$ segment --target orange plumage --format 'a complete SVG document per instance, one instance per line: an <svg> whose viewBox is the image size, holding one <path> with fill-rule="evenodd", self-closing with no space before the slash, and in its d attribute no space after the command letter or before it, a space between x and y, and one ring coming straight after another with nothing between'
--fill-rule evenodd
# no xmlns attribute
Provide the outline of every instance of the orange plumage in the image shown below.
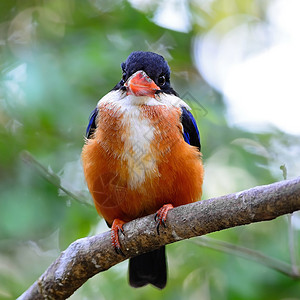
<svg viewBox="0 0 300 300"><path fill-rule="evenodd" d="M141 118L149 119L154 129L154 136L149 153L136 153L136 160L133 172L138 172L146 159L155 165L155 170L146 175L144 181L136 189L129 186L130 169L125 160L120 159L125 151L135 152L134 145L125 149L123 137L130 126L124 122L126 114L114 110L106 104L102 107L100 103L98 117L97 129L93 139L88 140L83 149L82 155L85 177L94 200L98 213L102 215L110 225L114 219L120 219L126 222L155 212L162 206L167 203L177 206L190 203L200 199L202 192L203 170L199 152L196 148L186 143L182 137L182 126L180 122L180 112L178 108L172 109L162 106L150 106L142 105L138 108L141 113Z"/></svg>

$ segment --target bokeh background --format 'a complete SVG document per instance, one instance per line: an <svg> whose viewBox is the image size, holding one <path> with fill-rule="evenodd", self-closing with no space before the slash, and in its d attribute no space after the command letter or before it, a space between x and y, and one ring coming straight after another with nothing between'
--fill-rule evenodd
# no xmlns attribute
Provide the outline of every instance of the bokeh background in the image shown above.
<svg viewBox="0 0 300 300"><path fill-rule="evenodd" d="M0 268L0 299L15 299L33 283L59 254L75 239L105 231L107 227L95 211L83 179L80 158L88 117L99 99L119 81L121 76L120 64L133 50L150 50L161 54L167 59L172 70L172 82L175 89L191 106L200 128L204 163L206 172L203 199L237 191L299 175L300 161L299 81L300 59L300 24L298 0L128 0L87 0L0 0ZM127 284L127 262L122 263L88 281L70 299L263 299L300 299L300 282L275 270L283 261L288 270L299 266L299 237L300 219L295 213L292 217L283 216L273 221L236 228L208 235L223 244L219 252L200 245L201 237L167 246L169 266L169 282L163 292L149 286L136 291ZM238 257L232 249L232 244L257 251L277 260L268 267L255 261L255 253L247 259ZM223 249L224 242L231 244Z"/></svg>

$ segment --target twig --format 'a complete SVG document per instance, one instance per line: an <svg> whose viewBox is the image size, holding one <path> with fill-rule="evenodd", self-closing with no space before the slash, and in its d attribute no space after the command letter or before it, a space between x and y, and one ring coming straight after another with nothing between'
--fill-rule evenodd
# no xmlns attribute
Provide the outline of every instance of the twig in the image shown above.
<svg viewBox="0 0 300 300"><path fill-rule="evenodd" d="M49 182L65 193L68 196L72 199L73 199L82 204L88 205L92 202L88 199L84 199L84 195L77 195L61 184L61 180L59 176L52 171L51 169L47 168L32 156L30 152L24 150L24 151L21 152L21 158L24 162L28 164L37 171L39 175L40 175Z"/></svg>
<svg viewBox="0 0 300 300"><path fill-rule="evenodd" d="M254 250L241 246L236 245L226 242L207 237L200 237L190 242L198 245L208 248L234 255L250 260L255 261L255 262L276 270L292 278L296 279L300 279L299 272L295 265L291 265L275 258L270 257L258 251Z"/></svg>
<svg viewBox="0 0 300 300"><path fill-rule="evenodd" d="M295 236L295 231L292 224L293 214L289 214L288 216L287 214L288 226L288 233L289 247L290 259L292 268L292 272L298 277L300 277L300 274L299 269L297 266L297 255L296 257L297 251L296 240L297 240Z"/></svg>

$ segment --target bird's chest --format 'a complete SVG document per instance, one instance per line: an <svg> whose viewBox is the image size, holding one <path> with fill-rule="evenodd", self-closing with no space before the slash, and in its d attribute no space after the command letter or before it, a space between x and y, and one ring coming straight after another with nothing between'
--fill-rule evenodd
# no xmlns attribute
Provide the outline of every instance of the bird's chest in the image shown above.
<svg viewBox="0 0 300 300"><path fill-rule="evenodd" d="M118 166L122 169L118 174L125 174L125 179L129 188L134 189L142 186L145 182L160 176L160 164L166 162L166 157L172 151L172 146L180 136L179 113L177 110L171 110L167 107L161 106L152 106L142 105L140 106L134 106L123 109L116 107L106 107L101 110L104 116L99 115L100 128L102 132L100 144L111 157L119 162Z"/></svg>

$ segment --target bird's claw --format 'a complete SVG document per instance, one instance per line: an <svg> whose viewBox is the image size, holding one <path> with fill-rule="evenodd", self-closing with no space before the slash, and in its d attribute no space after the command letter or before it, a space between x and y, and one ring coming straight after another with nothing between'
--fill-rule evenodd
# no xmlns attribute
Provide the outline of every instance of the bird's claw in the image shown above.
<svg viewBox="0 0 300 300"><path fill-rule="evenodd" d="M157 211L154 217L155 222L157 222L157 223L156 229L159 236L159 233L160 235L159 230L160 225L161 225L166 228L166 222L168 211L173 208L173 205L171 204L165 204Z"/></svg>
<svg viewBox="0 0 300 300"><path fill-rule="evenodd" d="M121 248L121 246L119 238L119 233L121 232L125 237L123 226L125 222L121 220L117 219L116 218L113 222L111 230L111 238L112 244L116 253L121 255L124 256L125 256Z"/></svg>
<svg viewBox="0 0 300 300"><path fill-rule="evenodd" d="M114 247L114 249L116 253L125 257L125 255L122 250L121 247Z"/></svg>

